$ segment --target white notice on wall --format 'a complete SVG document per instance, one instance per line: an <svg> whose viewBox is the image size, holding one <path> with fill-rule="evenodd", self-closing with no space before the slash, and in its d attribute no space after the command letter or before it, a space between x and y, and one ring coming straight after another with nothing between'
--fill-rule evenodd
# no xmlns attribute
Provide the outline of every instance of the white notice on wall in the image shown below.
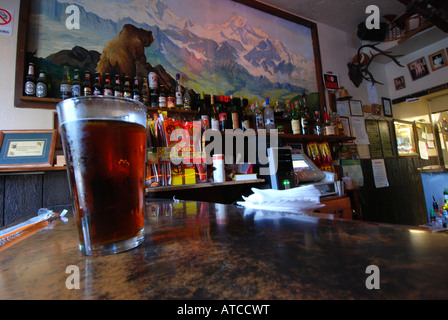
<svg viewBox="0 0 448 320"><path fill-rule="evenodd" d="M368 94L368 98L370 103L374 104L378 103L378 96L375 84L372 83L372 82L368 82L366 83Z"/></svg>
<svg viewBox="0 0 448 320"><path fill-rule="evenodd" d="M372 162L372 167L374 178L376 188L381 188L390 186L389 185L387 175L385 167L384 159L373 159Z"/></svg>
<svg viewBox="0 0 448 320"><path fill-rule="evenodd" d="M0 35L4 35L11 36L13 31L14 15L14 10L4 9L0 8Z"/></svg>
<svg viewBox="0 0 448 320"><path fill-rule="evenodd" d="M351 120L353 130L353 134L356 138L356 139L355 143L359 145L360 144L370 144L365 125L365 121L363 117L352 117Z"/></svg>

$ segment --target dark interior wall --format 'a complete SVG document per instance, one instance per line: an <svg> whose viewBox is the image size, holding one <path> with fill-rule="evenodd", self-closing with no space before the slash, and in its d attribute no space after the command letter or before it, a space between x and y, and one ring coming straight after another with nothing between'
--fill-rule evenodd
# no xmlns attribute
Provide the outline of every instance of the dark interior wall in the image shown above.
<svg viewBox="0 0 448 320"><path fill-rule="evenodd" d="M376 189L373 174L371 160L362 160L361 162L364 179L364 186L360 189L359 196L362 212L362 217L364 221L389 223L416 226L427 223L428 219L423 187L421 177L418 169L425 166L438 164L438 158L431 157L429 160L423 160L419 158L395 158L385 159L385 164L389 187L381 188Z"/></svg>

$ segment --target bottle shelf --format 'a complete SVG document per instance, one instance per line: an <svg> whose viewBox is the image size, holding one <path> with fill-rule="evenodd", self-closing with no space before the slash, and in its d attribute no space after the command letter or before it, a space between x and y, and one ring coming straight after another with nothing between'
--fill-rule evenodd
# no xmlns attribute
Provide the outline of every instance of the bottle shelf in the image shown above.
<svg viewBox="0 0 448 320"><path fill-rule="evenodd" d="M51 98L49 97L41 98L33 96L20 96L21 105L18 105L18 107L36 108L49 109L56 109L56 104L63 100L59 98ZM193 110L183 110L175 109L161 108L157 108L147 107L148 111L156 112L161 111L166 111L170 113L182 113L198 115L200 112Z"/></svg>

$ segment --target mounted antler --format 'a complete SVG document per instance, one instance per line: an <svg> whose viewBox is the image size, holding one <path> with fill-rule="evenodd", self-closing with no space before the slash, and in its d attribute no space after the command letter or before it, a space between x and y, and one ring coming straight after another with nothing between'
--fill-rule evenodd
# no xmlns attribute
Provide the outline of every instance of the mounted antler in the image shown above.
<svg viewBox="0 0 448 320"><path fill-rule="evenodd" d="M398 66L403 67L397 59L403 55L394 55L389 52L381 50L376 47L378 44L369 44L361 46L358 50L356 58L357 58L357 63L353 62L348 63L349 71L349 76L352 81L357 88L361 83L363 78L368 81L372 82L373 84L377 83L383 85L383 83L376 81L372 74L368 69L374 59L379 56L383 55L388 57L394 61ZM365 48L370 48L375 50L379 53L374 54L370 50L371 57L366 59L369 60L364 64L361 63L362 55L361 51Z"/></svg>

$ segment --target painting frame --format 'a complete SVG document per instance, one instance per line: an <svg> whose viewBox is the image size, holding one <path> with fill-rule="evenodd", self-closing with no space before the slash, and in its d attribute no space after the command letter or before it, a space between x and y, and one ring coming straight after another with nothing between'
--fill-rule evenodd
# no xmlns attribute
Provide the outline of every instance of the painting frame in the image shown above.
<svg viewBox="0 0 448 320"><path fill-rule="evenodd" d="M391 99L383 97L382 97L383 115L386 117L393 117L392 106L392 104Z"/></svg>
<svg viewBox="0 0 448 320"><path fill-rule="evenodd" d="M372 115L379 116L383 115L382 114L381 112L382 106L379 104L372 104Z"/></svg>
<svg viewBox="0 0 448 320"><path fill-rule="evenodd" d="M394 119L393 121L394 127L394 132L397 151L397 155L400 157L418 157L420 156L418 148L415 123L413 122L406 121Z"/></svg>
<svg viewBox="0 0 448 320"><path fill-rule="evenodd" d="M405 81L404 76L401 76L394 79L395 91L401 90L407 87Z"/></svg>
<svg viewBox="0 0 448 320"><path fill-rule="evenodd" d="M407 65L412 79L414 81L420 79L429 74L429 69L427 65L425 57L421 57L411 62Z"/></svg>
<svg viewBox="0 0 448 320"><path fill-rule="evenodd" d="M310 69L313 74L313 88L310 92L315 93L313 101L308 104L316 107L323 115L326 101L320 50L317 24L293 14L260 2L253 0L225 0L229 3L236 3L262 11L266 14L280 18L302 26L309 29L310 35L309 39L310 52L314 60L314 70ZM23 108L55 109L55 106L61 99L55 98L35 99L23 96L24 78L26 71L26 58L28 31L30 23L30 8L31 0L24 0L20 2L20 14L19 18L17 47L15 85L14 103L16 107ZM316 82L314 86L314 78Z"/></svg>
<svg viewBox="0 0 448 320"><path fill-rule="evenodd" d="M442 49L429 55L428 58L429 59L432 70L433 71L435 71L442 68L447 66L448 65L447 60L446 53L445 55L445 50Z"/></svg>
<svg viewBox="0 0 448 320"><path fill-rule="evenodd" d="M51 130L4 130L0 131L0 168L27 167L49 167L53 166L54 162L55 147L57 135L57 129Z"/></svg>
<svg viewBox="0 0 448 320"><path fill-rule="evenodd" d="M351 116L364 116L363 105L361 100L350 100L349 102L350 112Z"/></svg>

